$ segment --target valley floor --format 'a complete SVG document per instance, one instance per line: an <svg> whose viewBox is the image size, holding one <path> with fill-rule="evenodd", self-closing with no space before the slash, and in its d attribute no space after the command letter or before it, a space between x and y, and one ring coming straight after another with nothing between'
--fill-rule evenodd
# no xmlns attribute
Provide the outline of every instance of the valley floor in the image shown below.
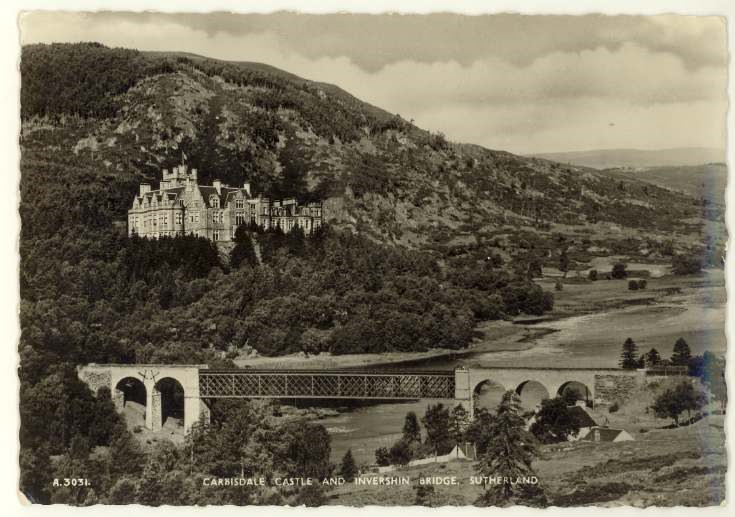
<svg viewBox="0 0 735 517"><path fill-rule="evenodd" d="M612 443L575 442L543 447L541 458L534 463L534 468L551 504L558 506L580 506L584 505L607 506L701 506L718 505L724 500L727 465L723 417L716 415L702 419L691 426L674 429L656 429L641 433L645 427L629 428L635 441ZM336 505L415 505L417 486L421 477L455 477L457 485L436 485L431 506L471 505L482 492L482 486L470 485L470 478L477 475L473 461L459 460L445 464L433 464L392 472L386 475L411 477L411 486L359 486L348 483L331 491L329 503Z"/></svg>

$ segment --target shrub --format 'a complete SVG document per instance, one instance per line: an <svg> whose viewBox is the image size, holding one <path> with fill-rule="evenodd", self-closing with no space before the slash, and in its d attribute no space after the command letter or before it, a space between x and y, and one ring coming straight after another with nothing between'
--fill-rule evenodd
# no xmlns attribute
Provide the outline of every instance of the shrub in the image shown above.
<svg viewBox="0 0 735 517"><path fill-rule="evenodd" d="M628 289L631 290L638 290L639 286L638 281L634 280L630 280L628 283Z"/></svg>
<svg viewBox="0 0 735 517"><path fill-rule="evenodd" d="M643 279L642 279L638 281L638 289L642 290L647 288L647 280Z"/></svg>
<svg viewBox="0 0 735 517"><path fill-rule="evenodd" d="M588 274L588 277L590 281L597 281L598 279L598 271L595 269L591 269Z"/></svg>
<svg viewBox="0 0 735 517"><path fill-rule="evenodd" d="M674 255L672 258L672 270L675 275L683 275L692 274L700 272L702 267L701 258L699 255L693 254L695 255Z"/></svg>
<svg viewBox="0 0 735 517"><path fill-rule="evenodd" d="M389 450L385 447L381 447L375 450L375 454L376 462L378 466L386 466L390 465L391 457Z"/></svg>
<svg viewBox="0 0 735 517"><path fill-rule="evenodd" d="M618 411L619 410L619 406L618 402L614 402L609 408L609 413L614 413Z"/></svg>
<svg viewBox="0 0 735 517"><path fill-rule="evenodd" d="M619 262L614 264L611 271L611 275L613 279L623 279L628 276L627 267L626 263Z"/></svg>

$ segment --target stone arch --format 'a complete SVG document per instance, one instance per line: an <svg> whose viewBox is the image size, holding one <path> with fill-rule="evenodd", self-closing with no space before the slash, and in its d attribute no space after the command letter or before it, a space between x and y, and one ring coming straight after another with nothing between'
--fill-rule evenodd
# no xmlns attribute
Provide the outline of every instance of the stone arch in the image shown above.
<svg viewBox="0 0 735 517"><path fill-rule="evenodd" d="M115 385L112 394L113 401L116 408L119 412L123 412L126 406L130 405L131 409L126 413L131 413L140 412L139 417L144 424L146 420L147 402L147 389L143 381L135 377L127 376L118 380Z"/></svg>
<svg viewBox="0 0 735 517"><path fill-rule="evenodd" d="M184 426L185 410L185 389L183 383L179 380L171 376L167 376L160 379L155 383L152 404L152 426L153 430L158 430L167 424L178 425Z"/></svg>
<svg viewBox="0 0 735 517"><path fill-rule="evenodd" d="M493 412L496 410L503 396L507 389L503 384L493 379L484 379L476 384L472 391L473 409L486 409Z"/></svg>
<svg viewBox="0 0 735 517"><path fill-rule="evenodd" d="M587 406L591 406L593 402L593 394L590 388L583 382L576 380L571 380L563 383L559 388L556 395L571 402L573 399L575 403L578 401L583 401Z"/></svg>
<svg viewBox="0 0 735 517"><path fill-rule="evenodd" d="M543 383L532 379L528 379L520 383L515 390L521 400L521 406L526 410L532 410L539 406L542 400L551 398L550 392Z"/></svg>

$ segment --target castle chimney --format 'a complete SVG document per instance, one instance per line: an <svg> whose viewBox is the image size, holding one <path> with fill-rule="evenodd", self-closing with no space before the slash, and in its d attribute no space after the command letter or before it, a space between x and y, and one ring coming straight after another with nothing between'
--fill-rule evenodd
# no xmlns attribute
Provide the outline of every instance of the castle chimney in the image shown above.
<svg viewBox="0 0 735 517"><path fill-rule="evenodd" d="M140 186L140 192L139 194L141 197L145 194L151 191L151 185L147 183L141 183Z"/></svg>
<svg viewBox="0 0 735 517"><path fill-rule="evenodd" d="M243 186L243 188L246 192L248 197L252 197L250 188L250 184L249 182L245 182Z"/></svg>
<svg viewBox="0 0 735 517"><path fill-rule="evenodd" d="M163 180L167 180L169 175L168 169L164 168L162 171L162 174Z"/></svg>
<svg viewBox="0 0 735 517"><path fill-rule="evenodd" d="M214 181L213 179L213 186L216 190L219 195L221 195L221 191L222 185L220 181L215 179Z"/></svg>
<svg viewBox="0 0 735 517"><path fill-rule="evenodd" d="M195 168L194 167L191 171L191 175L192 179L196 181L197 179L197 169Z"/></svg>

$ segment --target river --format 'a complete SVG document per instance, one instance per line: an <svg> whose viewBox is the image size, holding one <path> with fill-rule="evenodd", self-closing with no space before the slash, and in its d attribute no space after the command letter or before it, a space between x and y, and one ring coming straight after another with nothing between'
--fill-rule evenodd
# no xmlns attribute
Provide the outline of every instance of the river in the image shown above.
<svg viewBox="0 0 735 517"><path fill-rule="evenodd" d="M629 336L638 343L641 354L654 346L664 357L668 356L677 337L685 337L695 355L707 350L720 354L725 353L725 303L714 303L705 297L690 296L685 299L651 305L635 306L541 322L534 325L525 324L530 328L544 327L550 331L533 339L532 346L525 350L488 352L437 358L392 365L404 369L453 369L458 366L521 366L616 367L622 343ZM347 449L351 449L357 463L373 463L375 448L390 447L400 436L405 414L412 410L421 418L429 404L449 401L423 400L403 403L384 403L358 408L318 421L326 427L332 437L332 460L338 462ZM483 396L482 405L494 406L501 392L492 389ZM523 397L529 397L531 407L540 396L530 389Z"/></svg>

